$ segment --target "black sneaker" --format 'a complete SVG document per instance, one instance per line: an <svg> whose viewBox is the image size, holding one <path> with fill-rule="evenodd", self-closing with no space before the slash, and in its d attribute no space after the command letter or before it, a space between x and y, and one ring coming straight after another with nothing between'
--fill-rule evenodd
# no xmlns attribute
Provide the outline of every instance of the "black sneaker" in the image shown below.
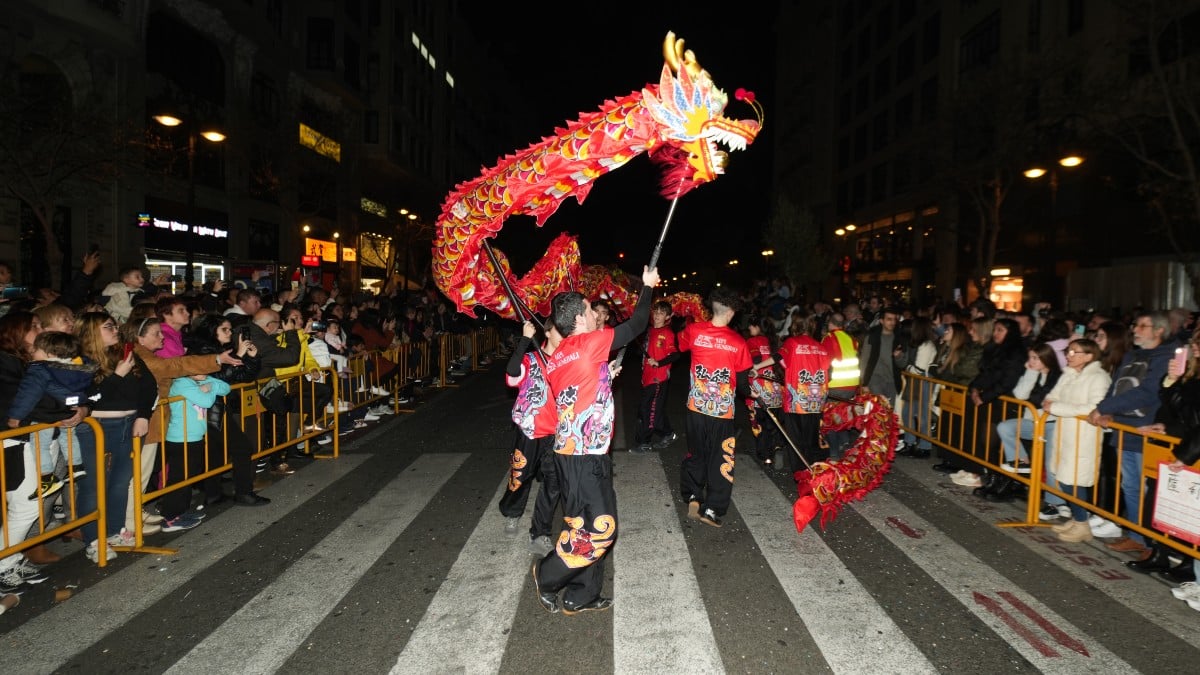
<svg viewBox="0 0 1200 675"><path fill-rule="evenodd" d="M532 566L532 574L535 591L540 605L548 612L553 614L559 612L558 599L557 593L547 592L542 592L538 579L538 566L541 560L536 560Z"/></svg>
<svg viewBox="0 0 1200 675"><path fill-rule="evenodd" d="M660 449L664 449L668 447L677 440L678 436L675 432L673 432L654 443L654 447Z"/></svg>
<svg viewBox="0 0 1200 675"><path fill-rule="evenodd" d="M566 615L571 616L585 612L592 611L604 611L610 609L614 603L613 599L598 596L594 599L586 603L579 605L571 605L564 602L562 612Z"/></svg>
<svg viewBox="0 0 1200 675"><path fill-rule="evenodd" d="M705 524L718 528L722 527L722 521L711 508L705 508L699 515L698 519Z"/></svg>
<svg viewBox="0 0 1200 675"><path fill-rule="evenodd" d="M638 445L634 446L629 449L631 453L638 454L644 454L652 452L655 448L649 443L643 443Z"/></svg>

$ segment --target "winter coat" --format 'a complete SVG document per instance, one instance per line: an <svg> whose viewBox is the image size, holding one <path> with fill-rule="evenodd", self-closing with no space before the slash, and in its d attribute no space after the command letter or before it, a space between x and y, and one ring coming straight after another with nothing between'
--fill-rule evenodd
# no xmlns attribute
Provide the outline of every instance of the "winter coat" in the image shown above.
<svg viewBox="0 0 1200 675"><path fill-rule="evenodd" d="M119 324L127 321L135 302L144 296L143 290L139 288L131 288L121 281L117 281L106 285L101 294L109 299L104 309Z"/></svg>
<svg viewBox="0 0 1200 675"><path fill-rule="evenodd" d="M1055 456L1052 461L1053 472L1059 481L1069 485L1086 487L1094 485L1100 452L1101 429L1077 417L1088 415L1104 397L1111 382L1111 378L1098 361L1091 361L1080 371L1070 368L1063 372L1054 388L1047 395L1045 400L1050 401L1049 414L1057 418L1056 423Z"/></svg>
<svg viewBox="0 0 1200 675"><path fill-rule="evenodd" d="M982 353L982 346L976 343L969 343L963 346L963 352L952 368L945 366L945 361L948 355L946 352L940 353L934 366L931 367L931 376L937 379L960 385L967 385L978 373L980 360Z"/></svg>
<svg viewBox="0 0 1200 675"><path fill-rule="evenodd" d="M1121 364L1114 373L1108 395L1095 407L1102 415L1112 415L1114 422L1134 428L1149 424L1153 421L1160 405L1159 391L1170 360L1178 343L1170 342L1148 349L1133 349L1126 353ZM1124 434L1122 449L1126 452L1142 452L1142 436L1137 434Z"/></svg>
<svg viewBox="0 0 1200 675"><path fill-rule="evenodd" d="M8 409L8 418L20 420L22 424L58 422L74 414L70 407L86 404L85 397L98 367L93 363L66 363L55 361L34 361L28 365ZM41 405L43 398L49 398L69 410L65 417L53 415L60 410L47 410L47 406Z"/></svg>
<svg viewBox="0 0 1200 675"><path fill-rule="evenodd" d="M1161 408L1157 419L1165 424L1167 434L1180 437L1181 441L1174 451L1175 458L1189 466L1200 460L1200 377L1185 381L1177 381L1172 386L1160 388Z"/></svg>
<svg viewBox="0 0 1200 675"><path fill-rule="evenodd" d="M167 358L162 358L138 344L135 348L135 355L143 361L154 381L158 399L167 398L173 381L177 378L193 375L215 373L219 368L219 364L213 355L190 355ZM162 438L164 422L163 415L163 406L156 406L150 421L149 430L142 443L150 444L159 442Z"/></svg>
<svg viewBox="0 0 1200 675"><path fill-rule="evenodd" d="M970 388L978 390L984 405L1012 392L1023 374L1026 351L1022 346L1020 336L1011 331L1002 344L990 343L985 345L979 365L979 372L970 384Z"/></svg>
<svg viewBox="0 0 1200 675"><path fill-rule="evenodd" d="M209 377L202 381L196 380L188 376L175 379L169 391L169 397L183 396L184 400L170 402L170 421L166 433L165 440L177 443L187 442L191 443L203 440L209 426L207 412L219 397L229 394L231 389L225 381ZM210 390L206 392L200 388L206 384Z"/></svg>

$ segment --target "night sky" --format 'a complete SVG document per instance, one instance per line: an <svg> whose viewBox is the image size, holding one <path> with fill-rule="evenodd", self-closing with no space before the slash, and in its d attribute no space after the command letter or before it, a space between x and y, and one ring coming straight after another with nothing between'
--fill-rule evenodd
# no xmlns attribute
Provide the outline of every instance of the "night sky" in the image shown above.
<svg viewBox="0 0 1200 675"><path fill-rule="evenodd" d="M524 136L511 139L511 151L524 148L583 112L594 110L607 99L626 95L658 79L663 63L660 46L668 30L673 30L730 98L725 115L737 119L754 118L750 108L732 97L738 87L753 90L768 112L764 130L746 151L733 153L725 176L680 198L659 266L666 275L724 265L730 258L758 256L761 226L768 213L772 151L772 87L774 83L774 3L753 3L758 12L751 15L713 11L708 5L691 2L645 3L498 3L491 7L464 6L476 31L509 69L515 86L528 93L527 118L514 127ZM528 269L559 231L579 234L584 264L616 262L618 251L627 254L622 266L632 271L648 261L670 204L658 194L659 172L644 155L598 180L582 207L569 197L540 231L528 217L510 218L496 243L511 256L518 275Z"/></svg>

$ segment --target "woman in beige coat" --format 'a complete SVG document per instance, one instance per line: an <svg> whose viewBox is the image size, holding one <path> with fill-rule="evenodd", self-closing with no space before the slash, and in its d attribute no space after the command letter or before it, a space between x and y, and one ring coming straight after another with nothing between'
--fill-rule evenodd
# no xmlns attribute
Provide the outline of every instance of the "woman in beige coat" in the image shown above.
<svg viewBox="0 0 1200 675"><path fill-rule="evenodd" d="M1056 455L1052 463L1059 488L1085 502L1090 501L1099 461L1101 430L1080 417L1088 414L1107 394L1111 379L1100 363L1101 350L1095 342L1089 339L1081 339L1069 343L1066 349L1067 365L1057 383L1043 401L1043 410L1056 418ZM1061 541L1080 542L1092 539L1087 510L1073 503L1068 503L1073 517L1064 523L1053 527Z"/></svg>

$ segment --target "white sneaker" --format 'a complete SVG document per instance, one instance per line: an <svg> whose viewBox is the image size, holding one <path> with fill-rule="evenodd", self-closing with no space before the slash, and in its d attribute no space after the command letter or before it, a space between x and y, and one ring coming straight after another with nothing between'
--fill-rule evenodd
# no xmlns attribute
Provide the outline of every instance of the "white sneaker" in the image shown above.
<svg viewBox="0 0 1200 675"><path fill-rule="evenodd" d="M373 412L368 411L362 419L365 421L370 422L378 421L380 418L379 416L372 413Z"/></svg>
<svg viewBox="0 0 1200 675"><path fill-rule="evenodd" d="M1187 601L1189 606L1196 611L1200 611L1200 599L1190 599Z"/></svg>
<svg viewBox="0 0 1200 675"><path fill-rule="evenodd" d="M1101 519L1101 525L1092 524L1089 520L1089 525L1093 536L1099 538L1117 538L1122 536L1122 529L1117 525L1109 521Z"/></svg>
<svg viewBox="0 0 1200 675"><path fill-rule="evenodd" d="M973 475L969 472L964 470L960 470L948 476L952 481L956 478L961 479L965 478L968 476Z"/></svg>
<svg viewBox="0 0 1200 675"><path fill-rule="evenodd" d="M107 540L110 547L119 546L132 547L136 545L136 539L133 533L124 528L123 527L119 533L109 536Z"/></svg>
<svg viewBox="0 0 1200 675"><path fill-rule="evenodd" d="M1200 599L1200 585L1196 582L1186 582L1175 588L1170 590L1176 599L1185 601L1189 600Z"/></svg>
<svg viewBox="0 0 1200 675"><path fill-rule="evenodd" d="M385 388L379 387L371 387L371 393L380 396L390 396L391 392Z"/></svg>
<svg viewBox="0 0 1200 675"><path fill-rule="evenodd" d="M369 408L368 411L370 414L378 416L385 415L393 415L394 411L389 407L385 405L379 405Z"/></svg>
<svg viewBox="0 0 1200 675"><path fill-rule="evenodd" d="M86 557L92 562L94 563L98 562L98 541L94 541L86 547L85 552ZM106 561L112 561L118 556L111 546L106 549Z"/></svg>
<svg viewBox="0 0 1200 675"><path fill-rule="evenodd" d="M322 446L327 445L332 443L332 439L330 435L326 435L318 438L317 440L317 444Z"/></svg>
<svg viewBox="0 0 1200 675"><path fill-rule="evenodd" d="M999 468L1005 472L1026 475L1031 473L1031 469L1027 463L1025 463L1017 467L1009 463L1002 463Z"/></svg>
<svg viewBox="0 0 1200 675"><path fill-rule="evenodd" d="M975 474L969 473L965 476L956 476L951 479L956 484L967 487L980 487L982 483L981 477Z"/></svg>

